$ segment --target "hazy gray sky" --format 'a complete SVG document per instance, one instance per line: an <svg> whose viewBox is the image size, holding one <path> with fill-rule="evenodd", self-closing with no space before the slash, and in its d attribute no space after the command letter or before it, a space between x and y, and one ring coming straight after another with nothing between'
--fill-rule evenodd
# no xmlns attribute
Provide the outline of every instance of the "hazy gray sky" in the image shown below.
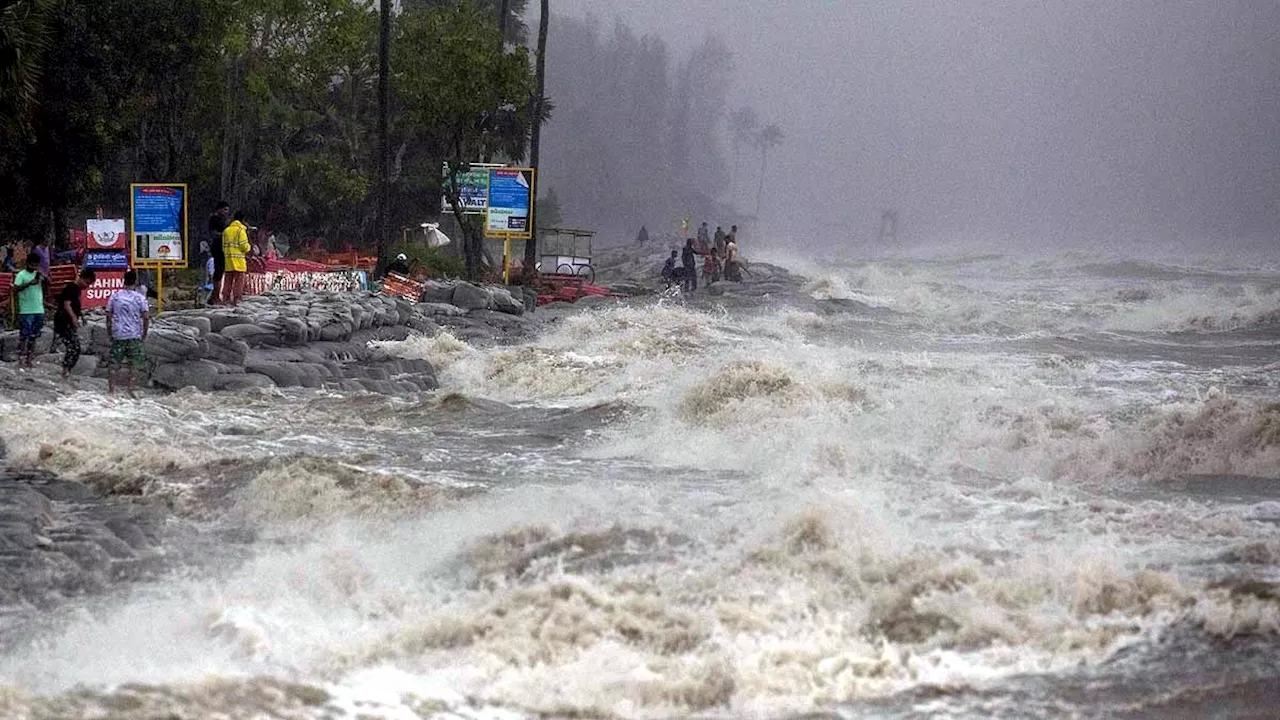
<svg viewBox="0 0 1280 720"><path fill-rule="evenodd" d="M738 99L784 127L789 137L773 164L762 215L774 225L799 218L797 230L865 241L872 235L882 207L897 206L912 238L1036 241L1110 238L1280 238L1280 3L1276 0L1069 0L1037 2L1018 0L687 0L553 0L553 12L623 19L639 33L655 32L680 55L709 32L719 33L737 53ZM744 193L739 204L751 210L755 198Z"/></svg>

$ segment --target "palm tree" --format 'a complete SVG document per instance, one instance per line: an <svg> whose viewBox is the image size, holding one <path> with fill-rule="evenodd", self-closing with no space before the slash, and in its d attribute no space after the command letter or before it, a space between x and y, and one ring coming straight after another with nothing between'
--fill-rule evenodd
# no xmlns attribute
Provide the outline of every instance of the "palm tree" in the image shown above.
<svg viewBox="0 0 1280 720"><path fill-rule="evenodd" d="M53 4L50 0L12 0L0 3L0 124L9 124L21 128L27 128L28 112L35 103L42 66L43 54L49 46Z"/></svg>
<svg viewBox="0 0 1280 720"><path fill-rule="evenodd" d="M761 130L756 139L756 143L761 153L761 168L755 215L759 218L760 207L764 186L768 154L771 149L781 145L785 135L777 124L770 124Z"/></svg>
<svg viewBox="0 0 1280 720"><path fill-rule="evenodd" d="M755 137L759 128L759 120L755 111L751 108L744 107L731 113L728 119L728 124L734 151L734 169L731 179L731 188L730 199L736 197L736 181L739 173L741 150L742 146L749 144Z"/></svg>

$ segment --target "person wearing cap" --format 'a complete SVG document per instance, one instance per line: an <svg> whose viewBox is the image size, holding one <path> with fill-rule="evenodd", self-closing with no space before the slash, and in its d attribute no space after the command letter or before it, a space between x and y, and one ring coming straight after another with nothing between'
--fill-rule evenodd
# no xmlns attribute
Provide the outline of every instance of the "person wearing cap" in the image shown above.
<svg viewBox="0 0 1280 720"><path fill-rule="evenodd" d="M387 274L396 274L401 276L408 277L410 273L410 269L407 257L404 253L400 253L396 257L394 261L387 267Z"/></svg>

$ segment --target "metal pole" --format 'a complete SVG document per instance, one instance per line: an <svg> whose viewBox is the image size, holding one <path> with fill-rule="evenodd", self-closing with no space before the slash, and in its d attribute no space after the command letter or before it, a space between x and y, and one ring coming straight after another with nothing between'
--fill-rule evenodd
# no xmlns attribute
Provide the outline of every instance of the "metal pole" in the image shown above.
<svg viewBox="0 0 1280 720"><path fill-rule="evenodd" d="M536 65L536 95L533 105L533 114L530 144L530 166L535 171L531 189L530 206L531 211L530 226L531 236L525 247L525 269L532 268L536 266L538 233L537 228L538 215L536 210L540 156L540 134L544 107L545 85L545 68L547 40L549 21L549 0L541 0Z"/></svg>
<svg viewBox="0 0 1280 720"><path fill-rule="evenodd" d="M390 47L392 0L381 0L380 7L379 72L378 79L379 117L378 121L379 139L378 183L379 187L377 210L377 261L376 272L381 273L386 269L389 240L388 234L391 162L389 131L390 89Z"/></svg>

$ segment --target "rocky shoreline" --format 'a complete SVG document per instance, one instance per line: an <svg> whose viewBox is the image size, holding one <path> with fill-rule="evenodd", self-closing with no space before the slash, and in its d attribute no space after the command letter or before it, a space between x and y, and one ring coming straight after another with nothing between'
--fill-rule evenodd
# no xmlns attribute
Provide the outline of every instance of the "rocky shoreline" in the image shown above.
<svg viewBox="0 0 1280 720"><path fill-rule="evenodd" d="M413 334L432 336L445 331L473 345L513 343L528 338L557 317L615 300L603 298L528 313L534 297L513 295L504 287L428 281L421 303L371 293L287 292L247 298L239 308L203 308L166 312L156 318L146 344L149 366L145 382L156 392L221 392L279 388L314 388L407 397L440 387L435 368L425 360L397 358L378 348L376 342L402 340ZM143 496L116 496L96 487L25 468L9 468L0 443L0 599L0 646L13 641L13 628L23 628L34 614L47 613L73 598L100 593L120 583L146 580L194 560L173 553L214 541L223 557L229 551L222 542L175 516L172 510ZM38 364L32 372L14 369L17 333L0 333L0 392L12 403L40 406L77 391L101 392L106 389L104 362L109 346L102 312L88 315L82 329L83 357L68 382L58 380L60 354L51 352L52 331L48 328L37 346ZM796 296L797 278L781 268L754 264L751 282L721 283L688 296L662 291L657 275L666 251L660 244L602 252L599 279L634 296L655 295L696 305L752 305L762 298Z"/></svg>
<svg viewBox="0 0 1280 720"><path fill-rule="evenodd" d="M247 298L238 308L213 307L165 312L154 319L146 344L148 367L143 383L163 392L191 388L206 392L276 387L307 387L401 395L438 388L435 371L426 361L395 358L370 347L372 342L403 340L415 332L432 336L444 329L469 342L504 341L529 335L536 323L525 311L525 302L515 299L506 289L459 283L433 283L425 302L411 303L403 299L371 293L342 293L319 291L285 292ZM60 359L51 328L46 328L35 349L41 364L35 373L18 375L10 368L0 369L0 387L12 389L17 400L36 401L56 396L59 386L51 383ZM80 332L83 354L75 373L78 378L104 379L109 340L102 311L88 314ZM0 333L0 361L15 361L19 336L16 332ZM74 389L98 389L101 383L81 381L71 384Z"/></svg>

